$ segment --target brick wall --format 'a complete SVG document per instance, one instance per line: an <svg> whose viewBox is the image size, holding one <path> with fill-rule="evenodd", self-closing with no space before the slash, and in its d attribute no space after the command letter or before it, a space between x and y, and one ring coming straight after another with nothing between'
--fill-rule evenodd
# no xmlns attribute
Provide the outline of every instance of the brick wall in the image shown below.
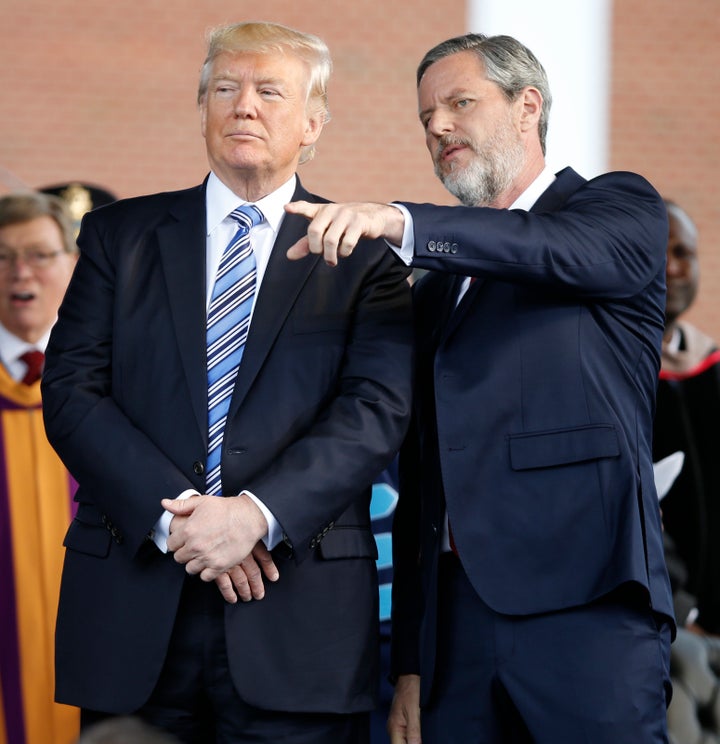
<svg viewBox="0 0 720 744"><path fill-rule="evenodd" d="M99 0L2 0L0 37L0 168L32 187L74 179L96 182L124 196L194 185L205 176L207 165L196 104L197 79L205 51L205 31L216 24L262 18L316 33L327 41L335 63L330 89L331 120L322 135L315 160L301 167L300 175L307 187L335 200L405 198L411 200L450 200L432 172L416 113L414 70L423 53L434 43L465 30L465 10L463 1L388 3L384 0L319 2L266 1L260 14L256 0L125 0L120 4Z"/></svg>
<svg viewBox="0 0 720 744"><path fill-rule="evenodd" d="M126 0L120 4L101 0L0 0L0 194L16 180L34 187L75 179L95 182L125 196L187 186L199 182L208 170L195 102L197 78L204 53L204 34L208 27L225 22L262 17L317 33L329 43L336 67L330 89L331 120L322 135L315 160L301 167L300 175L307 187L333 199L402 199L448 203L452 201L434 177L416 116L414 70L424 51L438 41L466 30L465 1L310 0L300 3L283 0L265 0L259 13L256 0ZM715 180L719 167L720 16L717 0L616 0L614 11L610 166L644 173L660 191L682 203L697 221L701 235L702 288L691 318L720 339L720 217Z"/></svg>
<svg viewBox="0 0 720 744"><path fill-rule="evenodd" d="M720 5L714 0L616 0L613 27L613 55L610 168L633 170L644 174L662 194L680 203L697 222L700 239L701 286L698 300L686 316L720 341L720 206L718 180L720 167Z"/></svg>

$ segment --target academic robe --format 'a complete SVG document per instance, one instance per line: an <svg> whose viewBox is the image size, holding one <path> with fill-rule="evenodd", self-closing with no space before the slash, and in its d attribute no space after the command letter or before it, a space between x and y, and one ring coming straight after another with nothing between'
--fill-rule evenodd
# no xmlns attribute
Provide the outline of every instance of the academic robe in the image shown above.
<svg viewBox="0 0 720 744"><path fill-rule="evenodd" d="M716 535L720 524L720 478L718 433L720 424L720 350L712 339L687 322L681 321L679 325L683 341L676 353L664 348L659 379L654 430L653 457L657 460L679 450L686 454L682 470L662 503L664 525L688 571L687 590L697 597L699 615L697 621L707 632L720 633L720 541Z"/></svg>
<svg viewBox="0 0 720 744"><path fill-rule="evenodd" d="M53 703L54 629L63 556L62 540L73 515L72 500L76 486L47 440L42 419L40 382L28 386L14 380L0 364L0 567L0 744L69 744L77 739L79 728L78 709Z"/></svg>

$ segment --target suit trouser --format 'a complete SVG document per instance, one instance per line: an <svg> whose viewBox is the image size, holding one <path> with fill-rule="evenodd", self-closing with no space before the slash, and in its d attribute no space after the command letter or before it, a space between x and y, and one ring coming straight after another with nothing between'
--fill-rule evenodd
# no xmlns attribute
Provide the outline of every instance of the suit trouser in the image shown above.
<svg viewBox="0 0 720 744"><path fill-rule="evenodd" d="M164 668L155 689L147 703L135 713L137 717L164 731L174 734L180 742L187 744L334 744L367 744L369 740L369 713L347 715L320 713L299 713L259 709L244 702L237 693L231 679L225 641L224 601L214 583L205 583L196 577L187 577ZM83 727L109 716L91 711L83 711ZM253 639L248 637L247 643L252 645Z"/></svg>
<svg viewBox="0 0 720 744"><path fill-rule="evenodd" d="M670 627L649 609L615 594L592 604L562 611L528 616L507 616L492 611L476 594L455 556L441 557L437 661L432 698L422 714L423 744L630 744L667 743L666 708L671 692L669 673Z"/></svg>

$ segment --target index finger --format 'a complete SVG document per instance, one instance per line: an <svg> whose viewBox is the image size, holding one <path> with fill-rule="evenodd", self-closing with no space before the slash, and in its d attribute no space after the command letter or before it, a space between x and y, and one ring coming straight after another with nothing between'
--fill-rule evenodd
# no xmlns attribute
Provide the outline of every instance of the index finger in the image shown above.
<svg viewBox="0 0 720 744"><path fill-rule="evenodd" d="M312 203L305 201L300 200L288 203L284 206L285 211L294 214L298 214L305 217L309 220L312 220L316 215L322 205L318 203Z"/></svg>

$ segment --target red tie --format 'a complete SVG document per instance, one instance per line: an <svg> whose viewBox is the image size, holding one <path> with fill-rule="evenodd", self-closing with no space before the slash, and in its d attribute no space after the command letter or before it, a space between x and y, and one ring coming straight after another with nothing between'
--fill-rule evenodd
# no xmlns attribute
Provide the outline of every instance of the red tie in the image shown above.
<svg viewBox="0 0 720 744"><path fill-rule="evenodd" d="M19 357L27 366L27 370L25 375L22 380L22 384L31 385L40 379L44 361L44 354L37 350L32 350L26 352Z"/></svg>
<svg viewBox="0 0 720 744"><path fill-rule="evenodd" d="M459 554L454 540L452 528L448 520L448 525L449 541L450 547L453 553L459 558Z"/></svg>

